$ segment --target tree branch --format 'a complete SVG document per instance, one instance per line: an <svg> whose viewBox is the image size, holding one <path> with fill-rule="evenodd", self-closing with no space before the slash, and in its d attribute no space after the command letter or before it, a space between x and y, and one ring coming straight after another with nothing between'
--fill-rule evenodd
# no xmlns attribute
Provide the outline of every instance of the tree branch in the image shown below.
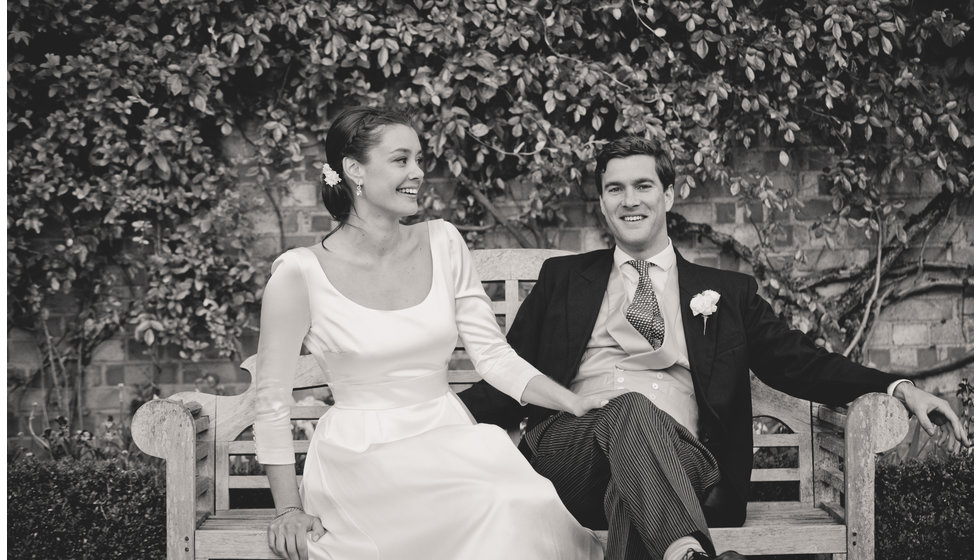
<svg viewBox="0 0 980 560"><path fill-rule="evenodd" d="M910 240L933 229L948 213L958 196L954 193L944 188L935 196L921 212L910 217L905 224L905 230ZM871 263L863 268L859 276L864 278L845 293L836 302L836 314L841 320L855 311L867 297L868 292L872 289L877 277L871 269ZM881 262L881 270L890 272L908 246L897 241L890 244L885 248Z"/></svg>
<svg viewBox="0 0 980 560"><path fill-rule="evenodd" d="M860 324L854 334L850 343L843 352L844 357L848 357L860 340L863 332L867 325L871 310L875 303L880 286L881 276L881 264L884 234L879 226L876 247L876 264L873 289L865 307ZM880 218L878 218L876 212L876 217L880 225Z"/></svg>
<svg viewBox="0 0 980 560"><path fill-rule="evenodd" d="M909 379L922 379L957 370L962 368L974 362L974 353L970 352L967 356L959 359L947 361L933 366L929 368L916 370L892 370L889 372Z"/></svg>
<svg viewBox="0 0 980 560"><path fill-rule="evenodd" d="M916 271L957 272L973 273L973 264L949 262L939 262L929 261L895 268L885 274L883 278L901 277ZM828 272L807 281L802 287L809 289L836 283L851 281L860 278L862 269L846 268Z"/></svg>
<svg viewBox="0 0 980 560"><path fill-rule="evenodd" d="M887 302L892 303L924 293L941 290L961 290L974 287L974 280L971 276L958 281L939 281L929 282L923 285L912 286L903 290L891 292L888 296Z"/></svg>
<svg viewBox="0 0 980 560"><path fill-rule="evenodd" d="M692 234L708 239L722 249L730 251L751 265L753 271L767 275L779 276L769 265L766 261L759 257L753 250L730 235L719 232L707 224L690 222L679 214L672 212L667 212L667 228L672 236L678 236Z"/></svg>
<svg viewBox="0 0 980 560"><path fill-rule="evenodd" d="M486 210L517 239L522 248L530 248L534 247L518 229L504 217L486 195L468 181L465 180L460 182Z"/></svg>

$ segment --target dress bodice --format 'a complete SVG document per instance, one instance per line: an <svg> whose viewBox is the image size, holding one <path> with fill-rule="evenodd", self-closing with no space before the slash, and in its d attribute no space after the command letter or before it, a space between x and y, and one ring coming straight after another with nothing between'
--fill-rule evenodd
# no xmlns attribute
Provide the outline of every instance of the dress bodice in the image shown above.
<svg viewBox="0 0 980 560"><path fill-rule="evenodd" d="M258 397L255 430L259 461L272 465L291 461L288 417L295 366L298 357L299 335L284 336L280 331L296 331L297 321L305 321L301 342L318 362L333 393L337 409L369 411L413 406L450 392L447 380L448 364L458 340L462 341L477 372L496 388L519 401L530 378L540 374L512 350L502 335L462 237L452 225L438 219L426 223L432 264L431 287L421 303L397 310L380 310L367 307L348 298L333 285L313 251L308 248L291 249L275 260L268 288L276 303L294 311L268 317L279 321L274 328L266 328L265 299L257 376ZM378 434L363 433L345 438L346 445L376 441ZM387 416L390 426L410 426L394 413ZM391 429L383 437L407 435L411 430ZM460 404L463 419L469 417Z"/></svg>
<svg viewBox="0 0 980 560"><path fill-rule="evenodd" d="M296 251L306 270L311 312L311 325L304 344L321 366L331 387L349 384L375 384L445 371L458 337L454 314L454 296L444 260L446 236L433 226L437 222L428 222L433 271L430 289L422 302L409 307L395 310L379 310L366 307L344 296L330 281L313 252L305 247Z"/></svg>

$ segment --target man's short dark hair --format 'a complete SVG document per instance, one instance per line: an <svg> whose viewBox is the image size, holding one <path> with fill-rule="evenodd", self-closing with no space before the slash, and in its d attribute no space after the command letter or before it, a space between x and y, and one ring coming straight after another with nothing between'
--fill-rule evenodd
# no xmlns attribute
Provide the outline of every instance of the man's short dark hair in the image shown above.
<svg viewBox="0 0 980 560"><path fill-rule="evenodd" d="M653 157L655 161L655 168L659 178L665 190L674 184L675 178L675 170L670 156L654 142L638 136L624 136L611 141L603 147L596 158L595 181L598 192L602 194L602 176L605 171L610 160L623 158L635 155L648 155Z"/></svg>

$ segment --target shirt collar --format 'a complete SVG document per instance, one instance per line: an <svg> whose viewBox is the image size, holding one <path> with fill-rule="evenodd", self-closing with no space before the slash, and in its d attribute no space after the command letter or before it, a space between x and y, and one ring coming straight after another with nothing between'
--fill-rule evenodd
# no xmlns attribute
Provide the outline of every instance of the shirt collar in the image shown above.
<svg viewBox="0 0 980 560"><path fill-rule="evenodd" d="M676 265L676 257L671 240L668 237L668 245L660 252L647 259L647 261L665 271L669 270ZM635 259L617 245L614 251L614 263L617 269L621 269L623 265Z"/></svg>

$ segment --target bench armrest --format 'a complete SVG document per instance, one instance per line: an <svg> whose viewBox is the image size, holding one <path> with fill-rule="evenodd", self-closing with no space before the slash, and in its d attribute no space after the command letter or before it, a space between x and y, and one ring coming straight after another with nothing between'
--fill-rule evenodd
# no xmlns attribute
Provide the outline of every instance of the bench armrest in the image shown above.
<svg viewBox="0 0 980 560"><path fill-rule="evenodd" d="M875 509L874 505L875 483L875 456L894 447L903 440L908 430L908 413L898 399L879 393L865 394L854 401L848 412L845 428L845 456L847 540L849 558L874 558Z"/></svg>
<svg viewBox="0 0 980 560"><path fill-rule="evenodd" d="M194 542L194 532L199 522L213 507L213 492L208 468L213 459L213 440L208 438L211 418L205 415L201 403L185 403L175 400L153 400L142 405L134 416L131 429L133 440L141 450L152 456L163 458L166 462L167 560L193 560ZM200 395L206 398L212 395Z"/></svg>

